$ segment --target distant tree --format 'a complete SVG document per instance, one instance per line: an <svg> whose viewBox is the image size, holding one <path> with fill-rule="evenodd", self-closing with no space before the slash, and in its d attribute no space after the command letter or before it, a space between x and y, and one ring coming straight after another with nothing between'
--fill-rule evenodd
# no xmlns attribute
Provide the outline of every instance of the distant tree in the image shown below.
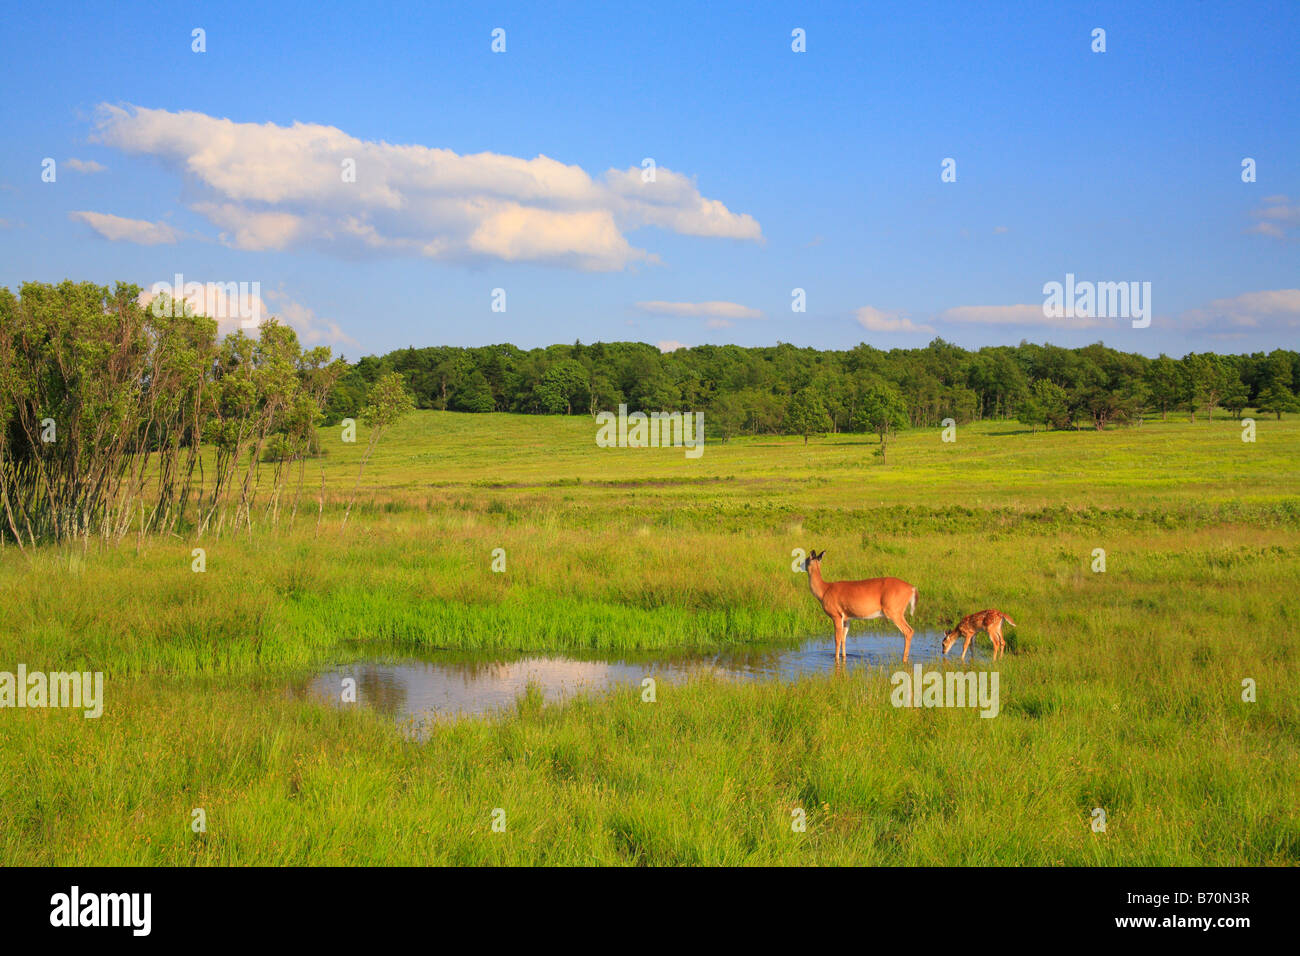
<svg viewBox="0 0 1300 956"><path fill-rule="evenodd" d="M1211 353L1190 353L1182 359L1191 384L1191 395L1189 400L1193 407L1201 407L1207 411L1207 421L1211 420L1213 411L1220 403L1234 380L1238 380L1236 376L1236 370L1219 356Z"/></svg>
<svg viewBox="0 0 1300 956"><path fill-rule="evenodd" d="M333 384L325 404L323 423L327 425L337 424L344 418L357 417L364 402L366 391L368 386L356 364L346 368Z"/></svg>
<svg viewBox="0 0 1300 956"><path fill-rule="evenodd" d="M857 413L856 422L865 430L873 431L878 435L880 444L876 453L884 465L888 442L896 435L897 431L907 427L909 421L906 404L896 388L888 385L872 386L863 396L861 407Z"/></svg>
<svg viewBox="0 0 1300 956"><path fill-rule="evenodd" d="M454 389L448 407L456 411L479 413L491 412L495 410L495 402L488 380L482 371L475 367L466 377L463 384Z"/></svg>
<svg viewBox="0 0 1300 956"><path fill-rule="evenodd" d="M1065 429L1070 427L1072 422L1067 393L1063 387L1049 380L1044 379L1033 382L1029 400L1032 404L1029 410L1038 414L1037 422L1055 429ZM1023 416L1020 421L1026 421Z"/></svg>
<svg viewBox="0 0 1300 956"><path fill-rule="evenodd" d="M1182 401L1185 390L1184 376L1177 362L1163 353L1148 367L1147 380L1149 399L1153 406L1160 409L1162 420L1167 419L1168 409L1179 407Z"/></svg>
<svg viewBox="0 0 1300 956"><path fill-rule="evenodd" d="M1292 366L1287 354L1281 350L1277 350L1269 355L1264 372L1263 382L1256 404L1257 411L1268 413L1275 413L1277 420L1281 419L1283 412L1293 412L1300 411L1300 402L1292 391Z"/></svg>
<svg viewBox="0 0 1300 956"><path fill-rule="evenodd" d="M391 426L414 410L414 399L407 389L400 373L392 372L381 376L370 389L367 398L367 404L362 411L362 420L370 430L368 443L360 463L356 482L340 528L340 534L345 527L356 498L364 468L383 433Z"/></svg>
<svg viewBox="0 0 1300 956"><path fill-rule="evenodd" d="M820 397L811 389L805 388L796 393L791 399L787 407L785 419L785 427L788 432L803 436L806 445L811 434L823 434L832 428L831 419Z"/></svg>
<svg viewBox="0 0 1300 956"><path fill-rule="evenodd" d="M1103 430L1108 423L1138 421L1147 395L1147 388L1144 379L1134 371L1122 367L1122 363L1107 363L1106 367L1097 366L1090 370L1088 377L1076 388L1074 396L1075 406L1081 416L1090 416L1096 430Z"/></svg>
<svg viewBox="0 0 1300 956"><path fill-rule="evenodd" d="M1031 426L1031 432L1036 432L1038 426L1046 425L1047 419L1045 409L1034 395L1032 391L1022 399L1017 409L1017 420L1021 423Z"/></svg>
<svg viewBox="0 0 1300 956"><path fill-rule="evenodd" d="M743 389L739 396L746 413L746 421L752 433L775 433L782 424L784 410L784 406L780 398L769 391L755 388Z"/></svg>
<svg viewBox="0 0 1300 956"><path fill-rule="evenodd" d="M1222 406L1230 412L1235 418L1240 419L1245 408L1249 401L1249 390L1243 381L1235 377L1231 377L1221 400Z"/></svg>
<svg viewBox="0 0 1300 956"><path fill-rule="evenodd" d="M610 374L601 368L592 373L591 384L589 392L588 412L594 416L601 410L613 411L623 400L623 394Z"/></svg>
<svg viewBox="0 0 1300 956"><path fill-rule="evenodd" d="M535 389L539 404L546 413L572 415L573 407L577 402L585 407L588 396L588 374L585 368L575 359L566 359L553 365L545 371Z"/></svg>
<svg viewBox="0 0 1300 956"><path fill-rule="evenodd" d="M709 411L708 420L717 428L721 435L724 443L743 428L746 418L746 411L742 399L738 394L724 393L715 398Z"/></svg>

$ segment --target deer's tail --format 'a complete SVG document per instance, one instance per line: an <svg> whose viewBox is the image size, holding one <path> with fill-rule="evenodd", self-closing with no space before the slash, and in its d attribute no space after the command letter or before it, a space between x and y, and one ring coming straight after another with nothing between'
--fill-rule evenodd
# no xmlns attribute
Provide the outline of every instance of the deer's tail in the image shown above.
<svg viewBox="0 0 1300 956"><path fill-rule="evenodd" d="M908 608L908 613L914 617L918 593L917 589L913 587L911 597Z"/></svg>
<svg viewBox="0 0 1300 956"><path fill-rule="evenodd" d="M1016 623L1007 615L1005 613L999 612L1004 621L1011 626L1016 626Z"/></svg>

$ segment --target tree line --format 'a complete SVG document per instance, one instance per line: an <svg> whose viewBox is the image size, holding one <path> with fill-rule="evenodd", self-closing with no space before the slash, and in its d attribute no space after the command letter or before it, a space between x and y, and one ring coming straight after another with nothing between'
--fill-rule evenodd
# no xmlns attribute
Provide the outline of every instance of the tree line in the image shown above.
<svg viewBox="0 0 1300 956"><path fill-rule="evenodd" d="M1277 416L1299 410L1300 353L1284 349L1247 354L1190 353L1178 359L1121 352L1098 343L1074 349L1028 343L967 351L938 337L924 348L881 350L865 343L848 350L820 350L783 344L756 348L705 345L663 353L649 344L627 342L561 345L525 350L512 346L408 348L363 358L346 369L330 397L326 414L333 420L354 414L371 383L384 373L402 374L419 408L461 411L575 415L617 410L619 403L640 411L704 410L710 437L723 440L738 434L808 434L871 431L886 436L896 428L939 425L944 420L1015 419L1031 427L1062 429L1137 424L1146 414L1199 416L1223 407L1239 417L1246 408Z"/></svg>
<svg viewBox="0 0 1300 956"><path fill-rule="evenodd" d="M322 454L317 427L354 418L372 426L351 499L379 435L411 408L590 416L622 405L639 412L704 411L708 440L725 441L736 435L874 432L882 460L891 437L902 428L993 418L1018 420L1033 428L1097 428L1140 423L1144 414L1211 416L1216 408L1272 414L1299 411L1300 353L1282 349L1246 355L1189 354L1179 359L1123 353L1099 344L1073 349L1027 343L968 351L937 338L924 348L881 350L863 343L849 350L773 347L700 346L663 353L653 345L626 342L562 345L526 350L512 346L407 348L349 363L324 347L304 349L292 328L270 319L257 330L219 336L217 322L163 296L144 307L138 285L23 283L17 295L0 287L0 543L123 537L130 532L207 533L296 520L306 492L308 461ZM318 531L324 507L323 479L315 513Z"/></svg>

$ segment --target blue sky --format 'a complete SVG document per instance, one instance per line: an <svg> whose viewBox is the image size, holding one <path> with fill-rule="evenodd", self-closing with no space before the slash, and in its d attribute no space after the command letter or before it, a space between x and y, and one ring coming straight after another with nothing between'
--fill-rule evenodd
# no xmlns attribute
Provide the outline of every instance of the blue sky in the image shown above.
<svg viewBox="0 0 1300 956"><path fill-rule="evenodd" d="M409 345L642 340L650 343L912 347L939 335L968 347L1033 340L1074 346L1096 341L1147 354L1294 348L1300 327L1300 3L982 4L844 4L414 4L378 13L361 4L69 5L67 9L2 2L4 138L0 147L0 282L83 280L259 282L267 309L350 357ZM1136 329L1128 319L1042 317L1043 286L1070 273L1085 282L1151 282L1152 325ZM356 159L356 183L341 182L339 157ZM646 156L658 166L653 192L640 180ZM807 312L791 312L791 289L806 289ZM956 182L941 182L943 159L956 160ZM506 52L491 52L493 29L505 29ZM806 31L806 53L791 50L793 29ZM1245 157L1256 161L1256 182L1241 181ZM506 312L491 311L495 288L506 290ZM1105 29L1106 52L1092 52L1094 28ZM43 159L56 160L55 182L42 182ZM193 29L205 30L206 52L192 52Z"/></svg>

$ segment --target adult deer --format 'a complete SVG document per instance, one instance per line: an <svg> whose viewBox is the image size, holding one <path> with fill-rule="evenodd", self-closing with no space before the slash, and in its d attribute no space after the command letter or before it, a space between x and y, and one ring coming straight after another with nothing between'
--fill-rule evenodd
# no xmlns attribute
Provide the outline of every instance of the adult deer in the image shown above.
<svg viewBox="0 0 1300 956"><path fill-rule="evenodd" d="M908 660L910 644L914 631L906 620L905 612L914 613L918 589L897 577L885 577L854 581L827 582L822 578L820 564L825 553L824 549L820 554L811 550L803 563L812 592L834 624L837 663L841 658L846 659L846 638L849 620L868 620L885 616L897 627L904 637L904 661Z"/></svg>

